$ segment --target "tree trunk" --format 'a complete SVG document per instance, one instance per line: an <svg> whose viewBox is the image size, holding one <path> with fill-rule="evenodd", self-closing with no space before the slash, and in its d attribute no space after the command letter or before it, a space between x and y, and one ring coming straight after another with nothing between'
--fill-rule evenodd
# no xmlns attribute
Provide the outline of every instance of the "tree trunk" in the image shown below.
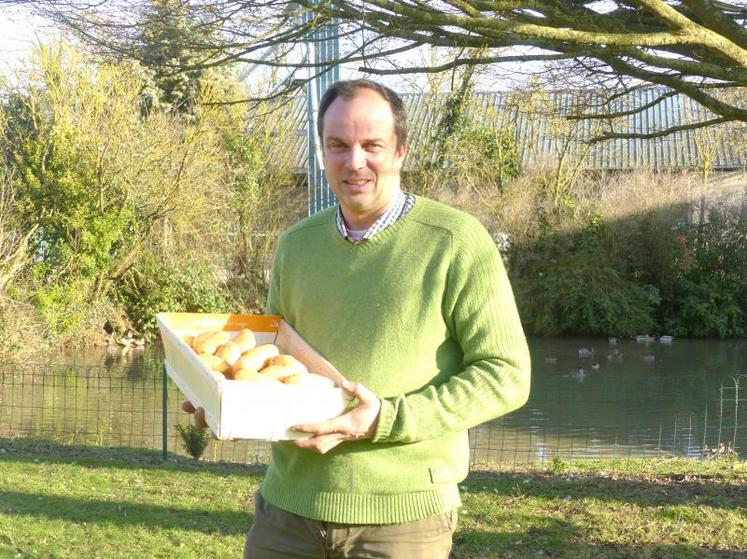
<svg viewBox="0 0 747 559"><path fill-rule="evenodd" d="M28 261L29 257L26 251L30 238L37 229L37 225L34 225L31 230L26 233L19 243L15 251L8 257L4 261L0 262L0 295L4 292L5 288L10 281Z"/></svg>

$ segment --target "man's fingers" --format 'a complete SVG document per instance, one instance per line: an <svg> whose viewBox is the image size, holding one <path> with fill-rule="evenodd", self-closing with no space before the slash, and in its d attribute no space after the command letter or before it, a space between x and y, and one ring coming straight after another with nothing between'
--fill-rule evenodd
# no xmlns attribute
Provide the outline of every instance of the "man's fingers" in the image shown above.
<svg viewBox="0 0 747 559"><path fill-rule="evenodd" d="M330 434L328 435L321 435L312 437L308 439L298 440L294 441L294 444L298 447L314 451L319 453L324 454L335 447L345 439L337 434Z"/></svg>
<svg viewBox="0 0 747 559"><path fill-rule="evenodd" d="M308 424L300 424L292 426L290 430L317 435L324 435L334 433L340 430L339 422L335 421L325 421L320 423Z"/></svg>
<svg viewBox="0 0 747 559"><path fill-rule="evenodd" d="M322 436L321 439L317 445L317 451L322 454L326 454L326 453L334 448L341 443L344 439L340 437L333 435L328 436Z"/></svg>
<svg viewBox="0 0 747 559"><path fill-rule="evenodd" d="M344 380L340 385L358 399L358 401L367 404L379 401L379 397L359 382L355 382L348 380Z"/></svg>
<svg viewBox="0 0 747 559"><path fill-rule="evenodd" d="M201 407L197 407L194 411L194 419L196 427L204 428L208 427L205 416L205 410Z"/></svg>
<svg viewBox="0 0 747 559"><path fill-rule="evenodd" d="M181 409L185 412L190 414L194 414L194 418L195 426L199 428L209 428L205 417L205 413L203 407L196 407L189 401L183 401L181 405ZM212 438L217 440L217 437L211 428L210 433Z"/></svg>
<svg viewBox="0 0 747 559"><path fill-rule="evenodd" d="M346 379L341 382L341 387L352 394L356 397L362 402L368 402L377 397L361 383L350 381Z"/></svg>

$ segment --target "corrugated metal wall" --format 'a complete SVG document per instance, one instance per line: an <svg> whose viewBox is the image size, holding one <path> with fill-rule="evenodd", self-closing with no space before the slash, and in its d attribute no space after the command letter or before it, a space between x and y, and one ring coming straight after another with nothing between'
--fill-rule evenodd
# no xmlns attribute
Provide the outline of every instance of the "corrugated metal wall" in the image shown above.
<svg viewBox="0 0 747 559"><path fill-rule="evenodd" d="M340 79L339 64L330 65L330 62L339 60L339 26L334 21L326 25L316 28L306 42L308 55L307 60L314 63L320 70L312 76L306 87L306 139L308 203L308 215L313 214L336 203L336 199L329 186L324 173L321 152L317 146L316 123L320 99L329 86ZM316 16L313 12L307 11L304 15L306 22L311 23ZM313 0L315 4L320 0Z"/></svg>
<svg viewBox="0 0 747 559"><path fill-rule="evenodd" d="M601 112L604 107L601 97L570 92L557 92L530 95L522 92L480 92L473 95L466 114L472 120L492 128L512 132L516 138L525 164L557 155L564 148L571 156L584 158L584 164L588 169L619 170L638 168L700 168L708 157L715 170L739 169L747 165L747 157L733 140L735 125L723 125L702 129L677 132L661 138L607 140L588 147L586 141L604 131L646 133L695 121L708 116L702 107L685 96L675 95L663 88L640 89L609 104L613 110L624 110L643 106L664 95L663 99L640 113L621 117L612 122L604 120L573 120L566 118L580 110ZM417 158L431 159L435 156L432 143L447 95L425 95L409 93L401 95L408 112L409 132L409 151L404 170L415 168L420 163ZM273 158L292 161L300 173L306 173L308 153L305 100L299 97L288 101L285 121L297 134L284 133L274 148ZM747 133L742 122L742 133Z"/></svg>

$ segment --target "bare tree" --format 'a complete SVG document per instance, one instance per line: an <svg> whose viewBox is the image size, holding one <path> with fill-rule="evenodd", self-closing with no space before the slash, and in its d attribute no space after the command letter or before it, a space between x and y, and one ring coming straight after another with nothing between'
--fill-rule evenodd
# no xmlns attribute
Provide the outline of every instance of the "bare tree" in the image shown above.
<svg viewBox="0 0 747 559"><path fill-rule="evenodd" d="M377 75L408 72L439 72L456 66L474 64L532 63L549 64L567 60L615 96L623 96L631 89L655 84L667 87L658 98L643 106L612 110L612 117L643 111L672 95L682 93L708 109L703 119L651 133L657 135L732 121L747 122L747 2L743 0L616 0L539 2L535 0L297 0L293 2L274 0L181 0L182 8L188 8L195 26L217 31L191 47L203 53L193 64L201 67L237 61L291 68L313 67L313 63L286 57L314 30L336 20L342 44L339 62L360 63L362 72ZM78 0L45 0L33 3L34 7L108 53L131 56L136 52L142 13L150 2L103 0L94 3ZM474 47L480 55L459 57L442 64L386 67L395 55L424 45L452 48ZM24 0L4 0L18 5ZM610 130L604 137L619 136ZM598 112L584 116L598 117Z"/></svg>
<svg viewBox="0 0 747 559"><path fill-rule="evenodd" d="M19 213L14 208L15 202L15 195L11 177L11 171L4 166L0 166L0 298L4 293L5 289L8 284L30 260L30 256L27 251L29 242L37 227L21 219Z"/></svg>

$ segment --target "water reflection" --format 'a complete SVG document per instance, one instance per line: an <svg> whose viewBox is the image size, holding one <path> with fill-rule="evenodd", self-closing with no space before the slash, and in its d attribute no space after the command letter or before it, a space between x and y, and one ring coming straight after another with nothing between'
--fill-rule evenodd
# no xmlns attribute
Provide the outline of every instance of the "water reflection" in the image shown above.
<svg viewBox="0 0 747 559"><path fill-rule="evenodd" d="M737 395L732 378L747 371L747 340L674 340L669 343L648 343L622 339L612 344L607 338L531 339L533 363L532 393L526 406L510 415L471 430L472 462L546 460L556 456L567 458L612 456L629 457L670 453L699 456L705 446L717 447L719 442L735 443L738 452L746 452L747 412L735 408ZM162 443L162 350L156 346L143 349L105 349L64 354L55 365L27 369L0 368L0 436L36 436L80 444L119 445L159 449ZM207 459L256 462L267 461L268 449L265 443L253 441L213 442L206 452ZM182 453L173 427L188 420L178 408L181 397L174 385L168 382L167 442L169 451ZM742 397L747 386L747 377L743 378Z"/></svg>
<svg viewBox="0 0 747 559"><path fill-rule="evenodd" d="M160 376L163 360L163 350L159 347L131 347L110 346L106 347L89 348L85 350L69 351L61 354L58 360L58 365L62 366L85 369L101 369L113 375L123 375L130 379L150 378L154 376Z"/></svg>
<svg viewBox="0 0 747 559"><path fill-rule="evenodd" d="M545 459L548 455L570 457L623 456L642 456L665 452L700 455L704 445L713 446L719 441L732 440L735 426L733 377L747 372L747 340L675 340L663 343L622 340L612 343L606 339L566 338L562 339L533 339L530 344L533 360L533 385L529 402L525 407L480 429L502 429L516 432L516 453L526 452L526 459ZM738 451L744 449L743 420L735 440ZM579 348L589 349L579 353Z"/></svg>

